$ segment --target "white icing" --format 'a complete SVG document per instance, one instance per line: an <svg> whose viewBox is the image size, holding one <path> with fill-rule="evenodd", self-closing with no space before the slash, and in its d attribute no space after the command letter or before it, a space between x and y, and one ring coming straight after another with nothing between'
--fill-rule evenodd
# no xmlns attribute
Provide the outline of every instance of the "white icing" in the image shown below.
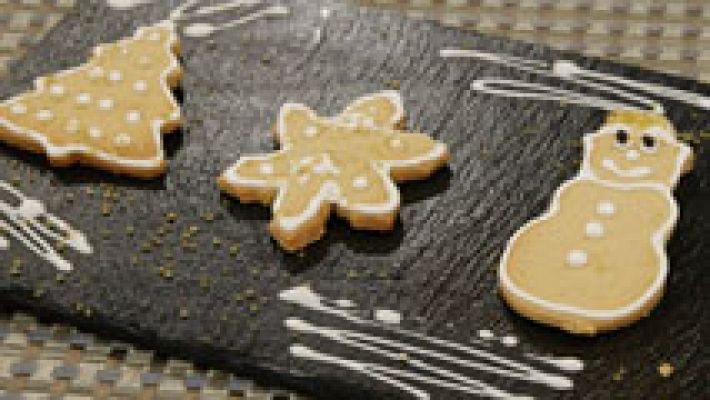
<svg viewBox="0 0 710 400"><path fill-rule="evenodd" d="M354 179L352 184L354 188L360 189L364 189L368 186L368 182L367 178L363 176L359 176Z"/></svg>
<svg viewBox="0 0 710 400"><path fill-rule="evenodd" d="M92 249L88 241L82 233L72 228L65 222L46 211L42 203L38 201L25 196L6 182L0 180L0 191L7 193L17 200L20 204L15 206L0 200L0 231L9 235L19 241L38 256L51 264L60 271L70 271L72 267L71 263L60 255L53 245L60 242L83 254L92 254ZM0 250L8 248L9 242L3 236L0 240Z"/></svg>
<svg viewBox="0 0 710 400"><path fill-rule="evenodd" d="M586 252L582 250L573 250L568 253L567 262L570 266L574 267L578 267L585 266L588 261L588 256Z"/></svg>
<svg viewBox="0 0 710 400"><path fill-rule="evenodd" d="M390 142L390 146L393 148L401 148L403 147L403 143L398 139L392 139Z"/></svg>
<svg viewBox="0 0 710 400"><path fill-rule="evenodd" d="M147 89L147 82L142 80L139 80L134 83L134 90L140 92L145 92Z"/></svg>
<svg viewBox="0 0 710 400"><path fill-rule="evenodd" d="M47 121L52 119L53 118L53 114L50 110L42 109L37 112L36 115L37 120L43 121Z"/></svg>
<svg viewBox="0 0 710 400"><path fill-rule="evenodd" d="M10 111L14 114L20 115L21 114L25 114L27 111L27 107L24 105L19 103L15 103L17 104L14 104L10 107Z"/></svg>
<svg viewBox="0 0 710 400"><path fill-rule="evenodd" d="M119 134L114 137L114 142L117 146L121 147L125 147L131 144L131 138L128 134L122 133Z"/></svg>
<svg viewBox="0 0 710 400"><path fill-rule="evenodd" d="M102 137L102 131L100 128L93 126L89 128L88 132L90 137L94 139L98 139Z"/></svg>
<svg viewBox="0 0 710 400"><path fill-rule="evenodd" d="M307 137L312 137L316 136L318 132L318 128L312 125L310 125L304 129L304 134Z"/></svg>
<svg viewBox="0 0 710 400"><path fill-rule="evenodd" d="M658 84L638 81L610 74L585 69L568 60L557 60L551 64L545 61L527 59L502 54L488 53L476 50L454 49L442 49L440 55L446 58L473 58L499 64L522 71L551 78L564 80L582 86L612 95L627 101L623 103L600 97L552 87L548 85L530 83L516 80L496 79L481 79L476 81L473 86L475 90L517 98L531 98L543 100L561 101L609 110L628 109L649 109L660 114L664 112L662 105L651 98L638 96L635 92L642 92L654 96L659 96L689 104L702 109L710 109L710 98L702 95ZM630 88L636 91L622 90L618 87ZM636 104L642 104L645 108L639 108Z"/></svg>
<svg viewBox="0 0 710 400"><path fill-rule="evenodd" d="M133 111L129 111L126 115L126 121L130 123L136 123L140 121L141 120L141 116L140 112L136 110L131 110Z"/></svg>
<svg viewBox="0 0 710 400"><path fill-rule="evenodd" d="M519 341L518 337L508 335L501 338L501 343L505 346L510 347L514 347L518 345Z"/></svg>
<svg viewBox="0 0 710 400"><path fill-rule="evenodd" d="M151 0L107 0L109 6L116 9L128 9L153 1Z"/></svg>
<svg viewBox="0 0 710 400"><path fill-rule="evenodd" d="M603 216L611 216L615 214L616 212L616 207L613 202L609 201L603 201L598 203L597 208L597 213Z"/></svg>
<svg viewBox="0 0 710 400"><path fill-rule="evenodd" d="M525 355L530 358L555 367L563 371L572 372L578 372L584 370L584 363L580 360L576 358L568 357L559 357L543 356L529 353Z"/></svg>
<svg viewBox="0 0 710 400"><path fill-rule="evenodd" d="M627 160L631 161L635 161L639 160L640 156L640 154L638 150L634 149L630 149L626 152L626 156Z"/></svg>
<svg viewBox="0 0 710 400"><path fill-rule="evenodd" d="M259 165L259 169L260 173L268 175L273 174L274 170L273 164L269 163L263 163Z"/></svg>
<svg viewBox="0 0 710 400"><path fill-rule="evenodd" d="M111 81L117 82L122 80L122 74L120 71L116 70L111 70L108 75L108 79Z"/></svg>
<svg viewBox="0 0 710 400"><path fill-rule="evenodd" d="M439 143L428 153L416 158L405 160L379 160L373 163L372 168L380 177L385 186L387 197L386 201L380 204L347 204L336 182L326 180L318 192L300 215L291 217L281 217L274 220L282 230L295 230L312 219L326 202L336 205L340 209L364 214L375 215L390 214L399 208L400 200L400 195L389 172L392 167L410 167L429 163L440 158L448 151L443 143ZM278 194L273 206L275 214L279 209L288 189L285 179L277 182L247 178L236 174L243 163L254 161L269 162L272 157L291 151L291 144L286 134L287 130L285 115L295 110L307 112L312 120L318 118L313 111L304 105L293 103L286 103L281 109L277 129L282 149L274 155L266 155L244 156L221 176L230 185L261 188L268 187L278 187ZM403 104L399 92L388 90L357 99L340 115L330 119L331 124L342 121L343 116L352 113L352 109L359 108L363 102L367 102L375 98L384 98L388 100L395 110L391 119L384 124L393 127L404 118Z"/></svg>
<svg viewBox="0 0 710 400"><path fill-rule="evenodd" d="M588 238L600 238L604 236L604 228L602 224L598 222L594 221L590 222L589 221L585 227L585 233Z"/></svg>
<svg viewBox="0 0 710 400"><path fill-rule="evenodd" d="M346 308L352 308L356 306L356 303L351 300L347 299L337 299L339 300L334 300L333 302L337 307Z"/></svg>
<svg viewBox="0 0 710 400"><path fill-rule="evenodd" d="M328 8L324 7L322 9L321 7L320 13L321 17L325 19L329 18L332 12L332 10Z"/></svg>
<svg viewBox="0 0 710 400"><path fill-rule="evenodd" d="M119 166L141 170L145 169L152 170L164 164L164 153L161 146L157 146L157 152L153 158L131 159L122 158L114 154L98 150L90 146L81 144L73 144L65 146L58 146L50 142L45 135L22 127L9 120L0 118L0 129L6 129L21 135L42 147L50 157L64 157L68 154L79 153L90 154L93 158ZM159 83L164 97L170 101L174 109L178 109L179 105L173 97L172 92L167 83L167 76L179 69L178 61L172 50L177 41L173 23L169 21L164 21L152 26L169 29L169 35L163 46L163 50L170 58L170 62L160 74ZM155 121L151 125L154 143L162 143L162 121ZM89 64L85 64L78 67L60 72L54 76L60 76L79 71L85 71L89 73L93 67ZM46 90L44 79L39 78L34 82L39 93ZM139 28L131 40L137 40L144 36L147 28ZM81 104L88 104L92 98L85 92L86 103L82 103L82 95L77 96L77 102ZM99 45L95 50L95 54L100 56L105 49ZM12 104L17 99L8 99L7 103Z"/></svg>
<svg viewBox="0 0 710 400"><path fill-rule="evenodd" d="M60 96L64 94L65 93L65 89L64 86L58 84L54 84L50 86L50 93L55 96Z"/></svg>
<svg viewBox="0 0 710 400"><path fill-rule="evenodd" d="M286 7L276 5L278 6L272 6L259 10L240 18L224 23L215 25L210 23L194 23L190 24L183 29L183 33L187 36L191 37L200 38L209 36L217 32L233 28L240 25L259 19L270 16L286 15L291 11ZM204 10L208 7L197 10Z"/></svg>
<svg viewBox="0 0 710 400"><path fill-rule="evenodd" d="M77 103L84 105L89 104L91 101L91 95L88 93L84 93L86 92L78 94L76 99Z"/></svg>
<svg viewBox="0 0 710 400"><path fill-rule="evenodd" d="M319 174L328 174L339 175L341 172L339 168L334 164L332 160L328 154L324 154L320 163L314 165L312 169L314 173Z"/></svg>
<svg viewBox="0 0 710 400"><path fill-rule="evenodd" d="M369 354L368 360L375 356L397 362L404 362L403 369L393 369L378 363L336 357L300 344L291 345L291 355L298 358L334 365L361 373L423 399L429 399L429 393L413 384L428 385L449 390L495 398L518 398L487 383L448 369L442 365L453 365L460 371L471 369L518 380L540 384L559 390L572 389L573 382L567 377L542 371L531 366L503 357L484 349L461 344L403 329L396 325L380 321L375 311L375 320L362 319L358 310L336 308L327 305L332 302L311 290L308 286L298 286L281 292L278 297L283 301L317 312L341 318L357 326L368 326L368 332L317 325L303 319L292 317L284 321L286 328L301 334L314 335ZM550 359L559 361L555 367L583 366L582 361L571 358L563 358L541 357L540 361L553 365ZM372 333L373 328L379 328L389 332L386 338ZM511 343L517 338L507 337L506 342ZM482 336L486 336L490 331L481 330Z"/></svg>
<svg viewBox="0 0 710 400"><path fill-rule="evenodd" d="M484 329L477 331L478 336L482 339L489 340L487 339L492 339L495 337L494 333L490 330Z"/></svg>
<svg viewBox="0 0 710 400"><path fill-rule="evenodd" d="M400 313L396 311L392 310L384 309L375 310L374 317L377 321L388 324L400 324L402 317Z"/></svg>
<svg viewBox="0 0 710 400"><path fill-rule="evenodd" d="M148 40L157 42L161 40L161 36L159 32L153 32L148 36Z"/></svg>
<svg viewBox="0 0 710 400"><path fill-rule="evenodd" d="M114 107L113 106L114 103L112 99L101 99L98 103L99 108L103 110L110 110Z"/></svg>
<svg viewBox="0 0 710 400"><path fill-rule="evenodd" d="M627 178L642 178L651 174L652 170L646 166L640 166L628 169L623 169L617 166L614 160L610 159L605 159L601 161L603 167L616 175L620 177Z"/></svg>

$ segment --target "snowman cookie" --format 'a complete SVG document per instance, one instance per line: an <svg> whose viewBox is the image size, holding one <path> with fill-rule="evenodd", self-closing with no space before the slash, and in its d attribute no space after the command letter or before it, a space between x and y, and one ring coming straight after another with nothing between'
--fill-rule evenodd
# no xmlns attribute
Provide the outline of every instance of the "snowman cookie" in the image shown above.
<svg viewBox="0 0 710 400"><path fill-rule="evenodd" d="M548 212L524 225L510 240L499 267L499 285L503 298L516 311L532 319L573 333L591 335L628 325L648 314L661 298L668 273L668 260L664 247L674 228L679 212L672 192L680 177L692 168L692 148L678 141L672 124L661 114L639 111L613 111L599 131L584 137L584 158L580 173L557 189Z"/></svg>
<svg viewBox="0 0 710 400"><path fill-rule="evenodd" d="M324 234L326 222L332 210L348 221L353 228L369 230L392 230L399 207L400 195L394 182L425 178L444 165L448 158L447 146L421 133L408 133L398 129L405 118L400 93L393 91L384 91L357 99L339 115L332 118L318 117L314 111L302 104L289 103L282 107L276 128L277 138L282 150L268 154L244 156L219 178L219 185L226 192L245 202L273 203L273 219L270 225L271 234L283 248L289 251L296 251L319 239Z"/></svg>

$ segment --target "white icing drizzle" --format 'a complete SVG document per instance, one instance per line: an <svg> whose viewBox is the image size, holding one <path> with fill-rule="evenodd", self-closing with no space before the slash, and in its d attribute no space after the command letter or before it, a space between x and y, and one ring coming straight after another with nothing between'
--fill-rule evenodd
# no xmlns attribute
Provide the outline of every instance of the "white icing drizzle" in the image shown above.
<svg viewBox="0 0 710 400"><path fill-rule="evenodd" d="M202 22L189 24L183 29L183 33L189 37L200 38L209 36L217 32L227 30L265 17L274 16L287 15L290 11L286 6L274 5L250 13L246 15L221 24L215 24ZM169 19L176 22L196 17L200 17L217 14L236 9L249 6L255 6L261 4L262 0L233 0L215 5L200 5L201 0L187 0L180 6L174 9L170 15Z"/></svg>
<svg viewBox="0 0 710 400"><path fill-rule="evenodd" d="M454 365L458 368L472 369L518 380L540 384L559 390L571 389L574 383L567 377L542 371L528 365L495 354L487 350L457 343L404 329L391 322L395 315L401 320L400 314L391 310L375 310L375 320L361 318L356 310L334 307L328 304L339 304L316 293L307 286L298 286L281 292L279 298L283 301L317 312L343 319L355 325L379 328L396 335L397 339L387 338L354 330L315 325L305 320L293 317L286 319L285 325L288 329L334 341L343 345L391 360L403 362L407 369L393 369L381 364L336 357L298 344L291 346L291 354L296 357L339 366L358 372L402 390L419 399L429 399L429 393L402 380L429 385L460 392L496 398L516 398L511 394L485 383L433 364L442 363ZM563 366L553 364L546 359L542 362L567 371L567 366L576 360L577 365L582 366L582 361L570 357ZM480 330L481 336L494 335L490 331ZM517 338L506 336L507 343L517 342ZM425 344L429 347L411 344L409 340Z"/></svg>
<svg viewBox="0 0 710 400"><path fill-rule="evenodd" d="M578 359L569 357L561 357L543 356L530 353L525 354L527 357L541 362L555 367L563 371L572 372L578 372L584 370L584 365L582 361Z"/></svg>
<svg viewBox="0 0 710 400"><path fill-rule="evenodd" d="M561 101L608 110L629 109L643 109L652 110L658 113L664 113L663 105L654 100L640 96L628 90L623 90L619 87L629 88L636 91L685 103L703 109L710 110L710 97L653 83L643 82L605 73L584 69L570 60L557 60L551 63L539 60L531 60L513 56L466 49L444 49L439 52L442 58L473 58L490 62L541 76L563 80L588 88L616 96L628 102L622 103L597 96L584 94L547 85L507 79L479 79L473 83L473 90L516 98L530 98L542 100ZM637 107L642 104L644 108Z"/></svg>
<svg viewBox="0 0 710 400"><path fill-rule="evenodd" d="M27 197L4 181L0 180L0 191L7 193L18 201L19 205L13 205L0 200L0 235L6 233L15 238L38 256L50 263L60 271L70 271L72 267L71 263L62 257L52 244L57 243L62 243L83 254L92 254L92 249L86 237L80 232L72 228L65 222L46 211L43 204L36 200ZM6 238L0 236L0 250L8 248L9 244Z"/></svg>
<svg viewBox="0 0 710 400"><path fill-rule="evenodd" d="M392 310L384 309L375 310L374 317L377 321L388 324L394 324L396 325L401 323L402 317L400 313L396 311Z"/></svg>

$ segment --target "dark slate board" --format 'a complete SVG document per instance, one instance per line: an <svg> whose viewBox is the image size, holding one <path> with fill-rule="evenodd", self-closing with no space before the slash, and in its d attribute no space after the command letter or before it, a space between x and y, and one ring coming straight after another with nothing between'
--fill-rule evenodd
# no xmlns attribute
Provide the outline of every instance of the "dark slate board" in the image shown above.
<svg viewBox="0 0 710 400"><path fill-rule="evenodd" d="M527 351L578 356L586 361L586 371L574 376L575 390L559 391L478 375L506 390L548 398L701 398L708 395L702 372L708 358L701 352L703 325L707 323L707 261L710 257L710 173L707 141L694 144L698 164L676 191L683 212L669 251L672 267L667 294L650 316L629 328L594 338L578 338L532 323L508 310L497 296L495 270L507 239L522 223L544 210L555 188L574 173L573 161L580 159L579 138L599 126L605 114L588 108L495 98L471 92L467 87L477 76L526 76L475 60L446 61L438 57L439 49L455 45L548 60L560 55L542 47L482 36L333 1L293 0L290 18L263 21L200 40L183 39L185 129L167 139L171 166L163 179L140 182L85 168L50 169L43 158L0 145L0 179L18 181L23 193L46 201L48 208L88 234L97 250L91 258L65 252L77 269L60 279L52 266L36 259L17 243L1 254L0 297L4 303L28 309L45 318L74 323L80 327L273 383L285 385L327 399L399 398L403 394L348 371L289 358L287 350L292 341L282 322L286 316L297 315L327 324L340 324L335 319L310 315L277 301L278 291L307 281L321 293L352 299L365 308L383 307L403 311L405 327L467 344L479 328L517 335L522 342L514 355ZM268 208L240 204L219 194L214 178L242 154L273 149L270 127L282 102L299 100L316 108L322 115L333 114L357 96L384 88L389 80L400 80L409 124L448 143L453 153L449 167L429 180L402 185L404 203L399 224L391 234L353 232L342 221L331 220L326 238L299 255L284 255L268 237ZM111 11L100 1L83 1L26 59L14 66L11 78L0 81L0 99L29 88L35 76L80 64L93 44L129 35L135 27L166 18L166 1L124 12ZM709 94L710 87L638 69L564 54L590 68ZM668 114L681 132L710 130L710 114L668 100ZM193 250L181 247L180 233L192 226L200 227ZM102 215L102 198L108 187L119 194L109 216ZM660 378L656 366L665 359L677 369L671 379ZM13 276L5 266L16 256L26 261L21 274ZM157 235L170 211L179 214L168 235ZM454 393L429 388L436 399L465 398ZM160 276L158 269L167 265L175 271L172 280ZM343 354L338 347L325 341L317 345L325 351ZM140 247L157 236L162 243L143 253ZM322 19L319 10L324 3L334 11L328 20ZM218 214L212 223L201 218L206 211ZM314 28L322 28L322 42L314 42ZM240 245L238 255L229 255L232 244ZM135 226L135 235L126 234L127 226ZM624 368L618 381L611 376Z"/></svg>

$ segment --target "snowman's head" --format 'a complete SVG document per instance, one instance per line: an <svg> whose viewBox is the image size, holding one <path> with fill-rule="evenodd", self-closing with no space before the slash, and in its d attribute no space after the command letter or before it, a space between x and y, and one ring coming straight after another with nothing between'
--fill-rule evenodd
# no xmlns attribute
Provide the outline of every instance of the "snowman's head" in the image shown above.
<svg viewBox="0 0 710 400"><path fill-rule="evenodd" d="M585 170L600 179L617 183L637 184L642 183L653 183L673 187L681 175L689 169L692 159L692 149L677 140L675 130L666 117L660 114L642 111L623 110L611 112L603 126L595 133L585 136Z"/></svg>

